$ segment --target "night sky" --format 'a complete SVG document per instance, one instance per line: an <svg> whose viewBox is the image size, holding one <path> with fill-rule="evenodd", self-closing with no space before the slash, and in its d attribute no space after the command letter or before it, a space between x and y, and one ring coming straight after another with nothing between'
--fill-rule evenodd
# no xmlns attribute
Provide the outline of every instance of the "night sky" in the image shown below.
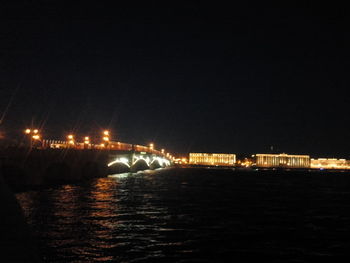
<svg viewBox="0 0 350 263"><path fill-rule="evenodd" d="M100 1L92 2L78 1L74 4L61 1L3 1L0 5L0 109L2 121L0 128L3 137L17 136L32 122L43 129L46 138L64 138L71 130L82 136L98 132L105 128L111 129L114 138L121 141L142 144L154 142L157 148L164 148L175 153L199 152L268 153L272 145L275 152L310 154L316 157L349 157L350 138L349 125L349 33L347 11L343 6L266 6L253 4L230 6L217 3L169 2L161 4L149 1L140 6L134 3L129 6L108 5Z"/></svg>

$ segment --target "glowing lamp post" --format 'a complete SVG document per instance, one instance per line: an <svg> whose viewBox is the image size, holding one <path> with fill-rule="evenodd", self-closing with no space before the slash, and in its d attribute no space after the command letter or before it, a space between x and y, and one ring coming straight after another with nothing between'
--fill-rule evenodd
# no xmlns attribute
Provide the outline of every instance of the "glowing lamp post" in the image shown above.
<svg viewBox="0 0 350 263"><path fill-rule="evenodd" d="M108 130L104 130L106 131L103 131L103 136L102 138L103 142L101 145L102 146L102 144L105 145L103 147L106 146L108 146L110 139L110 132Z"/></svg>
<svg viewBox="0 0 350 263"><path fill-rule="evenodd" d="M40 140L40 135L36 135L38 134L34 135L31 137L35 140Z"/></svg>
<svg viewBox="0 0 350 263"><path fill-rule="evenodd" d="M84 139L84 149L87 149L89 147L90 143L90 138L87 136L85 136Z"/></svg>
<svg viewBox="0 0 350 263"><path fill-rule="evenodd" d="M68 143L70 146L74 146L75 144L74 139L74 135L70 134L67 136L68 142Z"/></svg>
<svg viewBox="0 0 350 263"><path fill-rule="evenodd" d="M33 148L34 143L37 144L34 142L40 142L41 138L40 133L39 135L39 130L37 129L32 130L28 128L26 129L25 129L24 133L29 136L30 140L30 148Z"/></svg>

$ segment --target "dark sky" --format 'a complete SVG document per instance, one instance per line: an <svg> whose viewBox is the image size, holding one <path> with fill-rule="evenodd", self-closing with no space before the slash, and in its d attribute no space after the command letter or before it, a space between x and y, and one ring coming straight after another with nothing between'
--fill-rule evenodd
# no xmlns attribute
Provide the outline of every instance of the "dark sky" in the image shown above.
<svg viewBox="0 0 350 263"><path fill-rule="evenodd" d="M103 2L77 1L73 4L61 1L2 1L0 9L0 112L3 117L1 131L8 137L20 132L33 121L37 126L42 125L46 138L63 138L70 130L81 136L110 128L117 139L122 141L143 144L154 142L158 148L164 147L176 153L205 151L209 152L268 153L272 145L277 152L306 153L322 157L349 157L350 138L349 127L349 51L350 43L347 10L341 6L266 6L253 4L229 6L216 3L197 3L189 1L160 4L149 1L141 6L134 3L129 6L108 5Z"/></svg>

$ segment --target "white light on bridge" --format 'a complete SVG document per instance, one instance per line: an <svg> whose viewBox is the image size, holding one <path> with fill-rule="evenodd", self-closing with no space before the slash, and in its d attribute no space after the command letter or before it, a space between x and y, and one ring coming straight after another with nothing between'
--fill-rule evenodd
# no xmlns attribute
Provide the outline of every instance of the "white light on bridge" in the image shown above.
<svg viewBox="0 0 350 263"><path fill-rule="evenodd" d="M117 163L121 163L129 167L130 169L130 166L128 162L128 159L124 157L119 158L115 159L115 161L113 161L107 164L108 167L112 166L112 165Z"/></svg>

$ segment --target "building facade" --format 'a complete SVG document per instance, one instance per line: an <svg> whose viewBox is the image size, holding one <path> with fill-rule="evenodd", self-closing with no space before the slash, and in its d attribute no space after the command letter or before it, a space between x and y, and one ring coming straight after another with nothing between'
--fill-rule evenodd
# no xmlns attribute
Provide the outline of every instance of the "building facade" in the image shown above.
<svg viewBox="0 0 350 263"><path fill-rule="evenodd" d="M253 157L255 157L255 162L257 167L274 167L293 168L310 168L310 156L308 155L299 155L277 154L257 154Z"/></svg>
<svg viewBox="0 0 350 263"><path fill-rule="evenodd" d="M317 159L311 159L311 168L324 169L350 169L350 161L345 159L326 158L321 158Z"/></svg>
<svg viewBox="0 0 350 263"><path fill-rule="evenodd" d="M225 166L234 166L236 162L236 155L234 154L211 153L210 153L190 153L189 156L189 164L202 165L206 165Z"/></svg>

